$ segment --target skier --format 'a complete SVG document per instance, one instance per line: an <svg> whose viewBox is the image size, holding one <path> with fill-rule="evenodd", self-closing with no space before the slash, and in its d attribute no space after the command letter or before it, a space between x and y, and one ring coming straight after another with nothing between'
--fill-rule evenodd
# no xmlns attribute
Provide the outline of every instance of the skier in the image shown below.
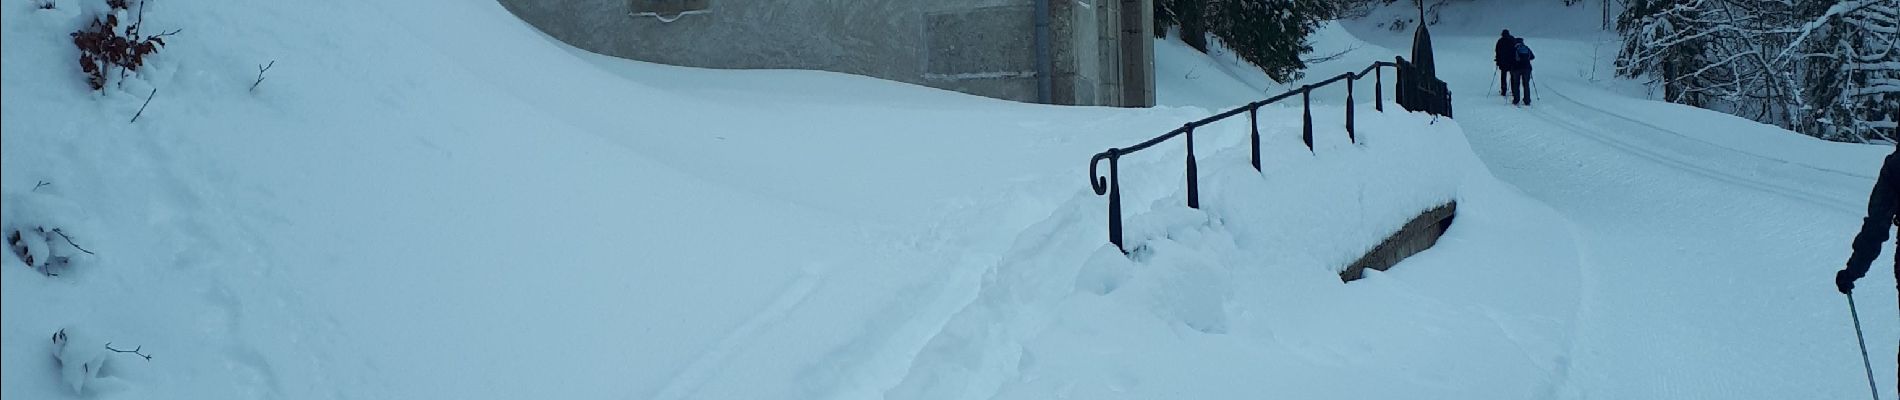
<svg viewBox="0 0 1900 400"><path fill-rule="evenodd" d="M1851 244L1852 252L1843 270L1836 273L1835 282L1839 291L1850 296L1854 286L1854 281L1862 277L1869 271L1871 264L1881 251L1880 246L1887 240L1889 225L1900 225L1896 212L1900 210L1900 146L1896 146L1895 151L1886 157L1871 193L1867 213L1860 231ZM1896 241L1895 278L1900 281L1900 241Z"/></svg>
<svg viewBox="0 0 1900 400"><path fill-rule="evenodd" d="M1852 252L1844 269L1838 272L1835 280L1839 291L1845 294L1851 292L1854 287L1854 281L1862 277L1869 271L1870 265L1880 252L1880 246L1887 240L1889 224L1900 223L1895 217L1900 208L1900 179L1900 146L1897 146L1894 153L1887 156L1871 193L1867 213L1860 231L1855 237L1852 243ZM1900 257L1896 257L1895 276L1900 279ZM1900 242L1896 242L1896 248L1900 250Z"/></svg>
<svg viewBox="0 0 1900 400"><path fill-rule="evenodd" d="M1500 96L1508 96L1507 91L1510 84L1510 78L1515 62L1515 52L1516 40L1506 28L1496 43L1495 48L1494 62L1499 70L1499 86Z"/></svg>
<svg viewBox="0 0 1900 400"><path fill-rule="evenodd" d="M1533 52L1524 42L1524 38L1514 38L1513 60L1511 78L1511 94L1514 105L1522 104L1527 106L1531 104L1531 97L1532 61L1535 57Z"/></svg>

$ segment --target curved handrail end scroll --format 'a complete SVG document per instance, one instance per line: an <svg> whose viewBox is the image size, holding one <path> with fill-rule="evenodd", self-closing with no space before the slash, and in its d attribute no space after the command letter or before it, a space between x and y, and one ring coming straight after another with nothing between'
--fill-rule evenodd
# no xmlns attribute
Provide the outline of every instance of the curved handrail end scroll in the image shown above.
<svg viewBox="0 0 1900 400"><path fill-rule="evenodd" d="M1102 175L1097 168L1101 161L1107 160L1112 164L1120 155L1120 149L1116 148L1111 148L1103 152L1095 154L1090 160L1089 173L1091 186L1095 194L1100 195L1107 195L1109 188L1109 177Z"/></svg>

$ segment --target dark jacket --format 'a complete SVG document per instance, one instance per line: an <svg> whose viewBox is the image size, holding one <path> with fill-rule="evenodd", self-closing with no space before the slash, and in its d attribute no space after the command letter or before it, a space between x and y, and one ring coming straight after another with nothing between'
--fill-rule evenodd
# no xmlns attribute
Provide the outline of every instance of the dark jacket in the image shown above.
<svg viewBox="0 0 1900 400"><path fill-rule="evenodd" d="M1509 70L1514 69L1515 61L1515 48L1516 42L1514 37L1507 34L1501 37L1496 43L1495 48L1494 62L1500 69Z"/></svg>
<svg viewBox="0 0 1900 400"><path fill-rule="evenodd" d="M1871 262L1879 255L1881 246L1888 238L1889 227L1896 223L1895 215L1900 206L1900 146L1896 146L1895 151L1886 157L1870 196L1867 213L1860 231L1855 237L1852 243L1852 252L1842 273L1851 279L1857 279L1864 276L1869 270ZM1900 258L1896 258L1896 274L1900 277Z"/></svg>
<svg viewBox="0 0 1900 400"><path fill-rule="evenodd" d="M1513 53L1513 70L1522 71L1527 71L1532 70L1532 61L1535 57L1534 53L1524 42L1522 38L1516 38Z"/></svg>

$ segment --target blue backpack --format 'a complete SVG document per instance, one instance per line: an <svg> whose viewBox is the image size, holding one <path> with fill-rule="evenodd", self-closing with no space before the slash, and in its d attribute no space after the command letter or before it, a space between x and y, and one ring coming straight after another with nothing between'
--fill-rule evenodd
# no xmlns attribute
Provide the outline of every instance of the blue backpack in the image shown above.
<svg viewBox="0 0 1900 400"><path fill-rule="evenodd" d="M1534 54L1528 46L1521 42L1516 44L1516 57L1519 65L1529 65L1530 61L1535 58Z"/></svg>

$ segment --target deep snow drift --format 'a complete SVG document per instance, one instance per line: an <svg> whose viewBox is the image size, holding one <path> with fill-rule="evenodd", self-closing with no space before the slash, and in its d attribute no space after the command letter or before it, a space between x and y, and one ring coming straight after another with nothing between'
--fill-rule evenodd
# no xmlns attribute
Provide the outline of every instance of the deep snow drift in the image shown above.
<svg viewBox="0 0 1900 400"><path fill-rule="evenodd" d="M1844 257L1847 215L1822 203L1855 203L1880 149L1792 140L1718 116L1591 91L1596 81L1548 79L1547 108L1513 110L1459 90L1459 120L1371 109L1371 84L1356 93L1359 143L1345 141L1342 89L1315 94L1316 150L1298 144L1298 108L1276 106L1262 112L1263 172L1247 165L1245 122L1226 122L1198 132L1203 209L1184 207L1180 141L1125 157L1121 169L1132 257L1105 243L1105 199L1089 192L1086 159L1097 150L1127 145L1283 87L1221 56L1200 55L1172 40L1156 41L1160 108L1120 109L1027 105L820 71L704 71L589 55L547 39L496 5L482 2L152 2L147 29L184 29L139 75L98 95L87 92L69 36L100 5L91 0L55 0L47 11L25 1L0 5L0 160L0 226L58 228L96 256L48 243L74 260L58 277L44 276L10 255L0 265L0 393L9 398L75 398L59 360L82 360L83 398L1645 398L1687 397L1837 398L1855 395L1857 368L1827 269ZM1354 284L1339 284L1335 270L1422 209L1455 198L1459 220L1435 248ZM1405 39L1345 22L1322 30L1316 52L1353 51L1310 72L1316 79L1392 57ZM1579 60L1595 46L1575 41L1540 45L1540 58ZM1469 70L1455 65L1474 36L1441 38L1441 70ZM1861 299L1892 298L1890 277L1871 273ZM1870 318L1869 339L1895 337L1895 321ZM1479 69L1448 75L1455 89L1483 84ZM1864 300L1863 316L1893 315L1892 306ZM160 91L137 123L126 123L153 87ZM1585 109L1649 111L1626 121ZM1748 140L1692 129L1712 122ZM102 352L105 342L153 356ZM257 65L277 62L254 91ZM1893 354L1891 341L1874 340L1876 354Z"/></svg>

